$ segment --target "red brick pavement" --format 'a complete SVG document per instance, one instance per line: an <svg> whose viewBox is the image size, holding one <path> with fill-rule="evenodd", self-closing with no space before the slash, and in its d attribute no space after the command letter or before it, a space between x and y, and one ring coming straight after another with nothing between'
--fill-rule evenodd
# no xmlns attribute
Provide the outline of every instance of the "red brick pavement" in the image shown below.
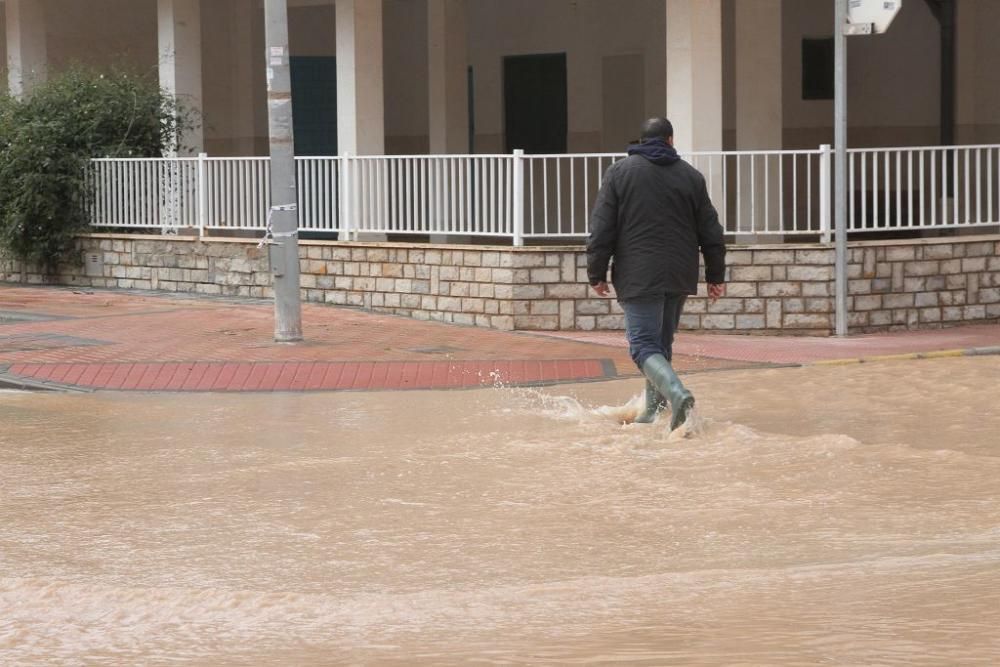
<svg viewBox="0 0 1000 667"><path fill-rule="evenodd" d="M0 285L0 386L43 385L126 391L281 391L456 388L494 384L518 385L581 381L637 376L621 332L514 333L430 322L316 304L303 305L304 343L284 344L273 342L273 306L268 302L115 291ZM880 356L967 350L1000 351L1000 324L837 338L738 336L681 333L675 348L675 367L681 372L876 358Z"/></svg>
<svg viewBox="0 0 1000 667"><path fill-rule="evenodd" d="M0 381L12 386L26 381L73 387L127 391L302 391L314 390L452 388L501 383L514 385L567 382L637 375L624 347L423 321L314 304L303 305L304 343L284 344L273 342L273 306L267 301L241 301L112 291L0 285ZM740 362L681 356L675 361L679 370L686 371L747 366Z"/></svg>
<svg viewBox="0 0 1000 667"><path fill-rule="evenodd" d="M515 361L464 361L294 362L203 362L11 364L6 372L9 376L62 386L127 391L190 391L207 392L411 389L450 389L494 384L513 386L606 379L617 375L614 367L602 359L572 360Z"/></svg>

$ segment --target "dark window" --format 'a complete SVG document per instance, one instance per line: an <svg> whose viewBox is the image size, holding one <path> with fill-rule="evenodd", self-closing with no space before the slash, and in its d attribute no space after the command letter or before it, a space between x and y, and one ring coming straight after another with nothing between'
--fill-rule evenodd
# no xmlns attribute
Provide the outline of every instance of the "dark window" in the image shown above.
<svg viewBox="0 0 1000 667"><path fill-rule="evenodd" d="M566 54L556 54L513 56L504 58L505 147L507 152L521 148L527 153L565 153L567 146L567 105Z"/></svg>
<svg viewBox="0 0 1000 667"><path fill-rule="evenodd" d="M802 39L802 98L806 100L828 100L834 98L834 38L825 38L823 39Z"/></svg>
<svg viewBox="0 0 1000 667"><path fill-rule="evenodd" d="M332 156L337 154L337 108L336 59L332 57L315 57L293 56L290 60L293 101L293 122L295 153L301 156Z"/></svg>

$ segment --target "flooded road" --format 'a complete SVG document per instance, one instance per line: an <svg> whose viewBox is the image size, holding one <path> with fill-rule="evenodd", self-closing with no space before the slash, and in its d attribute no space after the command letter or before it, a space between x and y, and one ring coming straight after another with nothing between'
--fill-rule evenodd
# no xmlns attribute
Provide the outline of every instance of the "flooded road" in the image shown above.
<svg viewBox="0 0 1000 667"><path fill-rule="evenodd" d="M708 665L993 665L1000 662L1000 356L844 366L709 373L687 376L700 404L690 432L668 435L664 425L619 425L636 404L639 380L527 390L255 395L112 394L78 395L0 393L0 664L215 665L601 663Z"/></svg>

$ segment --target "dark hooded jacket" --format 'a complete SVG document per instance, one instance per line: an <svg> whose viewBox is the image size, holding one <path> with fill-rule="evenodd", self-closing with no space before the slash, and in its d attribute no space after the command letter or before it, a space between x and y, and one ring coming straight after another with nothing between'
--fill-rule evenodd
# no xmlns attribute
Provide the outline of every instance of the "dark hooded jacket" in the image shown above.
<svg viewBox="0 0 1000 667"><path fill-rule="evenodd" d="M663 140L649 140L630 148L628 157L612 165L605 174L590 218L590 234L587 245L588 275L591 286L607 280L608 267L613 257L612 280L619 301L660 296L669 293L694 295L697 290L700 249L705 261L705 276L708 283L723 283L725 279L725 249L723 233L716 210L710 200L704 178L700 172L679 158L675 150Z"/></svg>

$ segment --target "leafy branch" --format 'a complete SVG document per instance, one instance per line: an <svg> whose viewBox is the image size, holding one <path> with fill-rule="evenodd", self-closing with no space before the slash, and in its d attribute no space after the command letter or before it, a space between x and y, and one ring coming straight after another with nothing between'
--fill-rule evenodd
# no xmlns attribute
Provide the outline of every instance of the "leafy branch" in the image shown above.
<svg viewBox="0 0 1000 667"><path fill-rule="evenodd" d="M183 132L191 126L190 116L159 89L157 81L119 69L105 73L76 65L34 88L24 100L0 96L0 251L23 262L38 265L47 273L54 274L60 264L80 260L74 256L75 237L88 228L87 206L90 198L86 177L89 159L99 157L160 157L176 149Z"/></svg>

